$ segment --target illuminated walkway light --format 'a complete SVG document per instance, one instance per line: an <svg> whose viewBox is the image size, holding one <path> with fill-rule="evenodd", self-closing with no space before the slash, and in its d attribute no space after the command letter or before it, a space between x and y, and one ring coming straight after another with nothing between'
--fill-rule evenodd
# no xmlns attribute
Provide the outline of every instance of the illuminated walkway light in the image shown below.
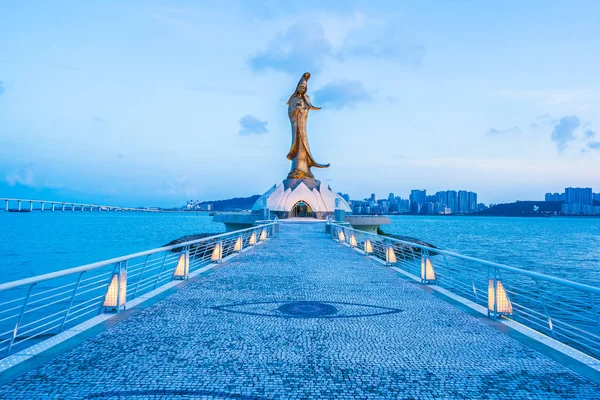
<svg viewBox="0 0 600 400"><path fill-rule="evenodd" d="M189 274L189 255L188 250L180 255L174 274L173 278L176 279L187 279Z"/></svg>
<svg viewBox="0 0 600 400"><path fill-rule="evenodd" d="M395 264L397 261L395 252L392 246L388 246L386 249L386 264L391 265L391 264Z"/></svg>
<svg viewBox="0 0 600 400"><path fill-rule="evenodd" d="M366 239L364 243L364 252L367 256L368 255L373 253L373 248L370 240L368 239Z"/></svg>
<svg viewBox="0 0 600 400"><path fill-rule="evenodd" d="M234 251L236 252L240 252L242 249L243 244L242 243L242 238L240 235L236 241L234 247Z"/></svg>
<svg viewBox="0 0 600 400"><path fill-rule="evenodd" d="M488 281L488 316L495 318L500 315L512 315L513 313L512 305L503 284L501 280L490 278Z"/></svg>
<svg viewBox="0 0 600 400"><path fill-rule="evenodd" d="M222 247L221 243L217 243L212 253L211 257L211 261L214 262L220 262L222 259Z"/></svg>
<svg viewBox="0 0 600 400"><path fill-rule="evenodd" d="M121 272L114 272L107 290L103 304L103 306L110 309L114 309L118 312L121 308L125 309L126 302L127 284L127 274L126 269L121 269Z"/></svg>
<svg viewBox="0 0 600 400"><path fill-rule="evenodd" d="M421 282L424 283L432 283L436 281L436 277L434 269L430 259L429 256L424 256L422 257L421 268Z"/></svg>

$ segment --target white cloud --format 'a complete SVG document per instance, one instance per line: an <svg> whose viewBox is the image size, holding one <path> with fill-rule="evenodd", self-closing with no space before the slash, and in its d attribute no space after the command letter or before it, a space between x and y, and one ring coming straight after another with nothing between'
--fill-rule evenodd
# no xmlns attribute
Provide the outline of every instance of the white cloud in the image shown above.
<svg viewBox="0 0 600 400"><path fill-rule="evenodd" d="M17 185L28 186L33 186L34 182L34 175L32 169L29 167L24 167L17 171L7 174L4 179L8 184L8 185L13 187Z"/></svg>

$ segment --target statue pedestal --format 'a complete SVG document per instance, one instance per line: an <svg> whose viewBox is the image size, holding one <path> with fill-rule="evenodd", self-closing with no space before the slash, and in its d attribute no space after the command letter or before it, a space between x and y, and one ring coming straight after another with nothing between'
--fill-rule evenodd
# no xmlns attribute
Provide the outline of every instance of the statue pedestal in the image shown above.
<svg viewBox="0 0 600 400"><path fill-rule="evenodd" d="M316 219L323 219L328 216L333 216L334 212L337 208L347 213L351 213L351 209L343 198L320 181L313 178L306 178L304 179L285 179L278 185L274 186L256 201L252 209L255 213L265 208L269 209L272 215L276 215L280 219L288 218L295 213L291 213L297 205L302 203L309 207L311 212Z"/></svg>

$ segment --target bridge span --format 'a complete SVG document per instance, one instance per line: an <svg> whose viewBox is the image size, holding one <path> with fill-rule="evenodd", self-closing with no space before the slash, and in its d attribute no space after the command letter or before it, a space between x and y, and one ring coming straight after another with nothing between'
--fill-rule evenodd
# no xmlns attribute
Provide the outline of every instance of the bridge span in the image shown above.
<svg viewBox="0 0 600 400"><path fill-rule="evenodd" d="M52 211L52 212L59 211L63 212L68 211L74 212L77 211L87 211L91 212L96 211L119 212L165 212L156 208L127 207L107 205L81 203L77 202L49 200L10 198L0 198L0 204L4 201L4 211L11 212ZM33 206L38 204L38 209Z"/></svg>

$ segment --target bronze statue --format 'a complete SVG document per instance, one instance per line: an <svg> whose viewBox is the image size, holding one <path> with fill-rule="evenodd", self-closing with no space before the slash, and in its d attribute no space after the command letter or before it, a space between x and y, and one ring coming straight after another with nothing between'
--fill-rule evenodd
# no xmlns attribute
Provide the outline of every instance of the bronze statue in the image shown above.
<svg viewBox="0 0 600 400"><path fill-rule="evenodd" d="M309 110L320 110L322 107L315 107L311 104L309 96L306 94L308 80L311 75L307 71L301 78L294 93L288 101L288 115L291 123L292 133L292 144L289 152L287 158L292 161L291 171L288 175L288 179L296 179L315 178L310 170L311 167L322 168L327 168L331 164L318 164L311 155L308 143L306 126Z"/></svg>

